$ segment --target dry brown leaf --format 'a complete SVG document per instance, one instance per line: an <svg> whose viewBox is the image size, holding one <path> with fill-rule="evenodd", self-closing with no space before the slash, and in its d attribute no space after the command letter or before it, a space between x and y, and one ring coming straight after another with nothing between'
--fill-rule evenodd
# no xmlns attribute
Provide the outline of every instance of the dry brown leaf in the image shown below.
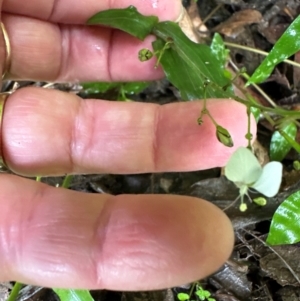
<svg viewBox="0 0 300 301"><path fill-rule="evenodd" d="M274 25L270 25L266 27L262 26L259 27L258 30L271 44L275 44L284 32L288 26L290 24L276 24Z"/></svg>
<svg viewBox="0 0 300 301"><path fill-rule="evenodd" d="M195 32L194 29L194 27L190 18L186 10L184 8L184 12L181 19L178 24L187 37L192 41L196 43L200 42L199 41L199 38Z"/></svg>
<svg viewBox="0 0 300 301"><path fill-rule="evenodd" d="M262 20L262 16L260 12L255 10L250 9L247 9L240 11L232 15L229 19L215 27L213 30L214 31L221 33L229 37L234 38L238 35L244 30L244 26L249 24L258 23Z"/></svg>

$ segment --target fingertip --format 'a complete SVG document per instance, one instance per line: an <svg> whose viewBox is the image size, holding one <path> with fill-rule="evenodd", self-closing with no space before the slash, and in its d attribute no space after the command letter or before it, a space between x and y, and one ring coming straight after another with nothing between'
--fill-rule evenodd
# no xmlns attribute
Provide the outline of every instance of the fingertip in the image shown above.
<svg viewBox="0 0 300 301"><path fill-rule="evenodd" d="M102 282L102 286L108 289L144 290L161 289L180 285L203 278L214 272L228 259L233 247L233 231L230 221L222 211L210 203L198 198L164 195L156 199L152 196L147 195L131 197L122 195L110 209L109 223L105 227L105 243L101 243L101 268L98 268L98 275ZM112 250L119 250L118 257Z"/></svg>
<svg viewBox="0 0 300 301"><path fill-rule="evenodd" d="M230 220L226 214L220 209L211 203L203 200L200 201L203 202L203 206L207 206L206 212L208 217L205 223L206 225L205 229L206 239L207 244L202 254L199 254L198 267L201 272L199 279L201 279L208 276L219 269L225 262L230 256L232 252L234 244L234 233L232 224ZM200 244L200 240L198 243Z"/></svg>
<svg viewBox="0 0 300 301"><path fill-rule="evenodd" d="M1 177L0 226L3 230L3 236L0 241L1 261L0 280L14 280L44 286L70 288L128 290L152 290L176 286L203 278L217 270L229 256L233 245L233 231L229 220L222 211L210 203L193 197L166 195L127 195L113 196L97 194L88 194L51 187L29 180L7 175Z"/></svg>
<svg viewBox="0 0 300 301"><path fill-rule="evenodd" d="M160 113L157 134L157 145L159 145L156 154L158 170L165 171L187 171L205 169L223 166L225 165L233 152L240 146L246 146L248 142L246 138L248 127L248 119L246 106L230 99L207 99L207 108L214 121L219 125L228 130L234 143L233 147L227 147L218 141L216 133L216 126L207 114L203 116L203 122L200 126L197 122L203 108L203 101L194 101L186 103L174 103L163 106ZM251 120L251 132L254 139L256 135L256 124L253 118Z"/></svg>
<svg viewBox="0 0 300 301"><path fill-rule="evenodd" d="M190 282L207 277L218 270L225 262L229 257L233 249L234 243L234 234L231 222L224 212L210 202L200 199L193 198L193 201L197 203L197 208L195 208L195 214L188 216L189 220L189 223L194 224L194 234L193 245L191 243L188 245L193 247L186 248L186 254L189 258L189 263L185 264L186 270L186 275L190 272L190 277L189 282Z"/></svg>

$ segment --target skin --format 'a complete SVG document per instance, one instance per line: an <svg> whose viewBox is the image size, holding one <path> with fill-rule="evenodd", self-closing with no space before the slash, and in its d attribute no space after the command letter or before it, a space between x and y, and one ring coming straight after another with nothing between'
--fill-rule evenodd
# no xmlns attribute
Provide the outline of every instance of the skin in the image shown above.
<svg viewBox="0 0 300 301"><path fill-rule="evenodd" d="M14 280L43 286L94 289L133 290L144 290L164 288L185 283L204 277L217 270L230 255L233 244L233 233L230 221L219 209L204 200L191 197L167 195L116 195L86 194L52 187L13 175L0 175L0 281ZM115 103L91 99L82 101L78 96L57 91L31 87L20 89L8 98L3 119L2 136L3 155L7 164L15 173L25 176L35 176L62 175L68 173L133 173L200 170L225 165L230 156L237 147L246 145L245 135L247 124L245 107L230 100L209 100L209 108L215 119L232 134L235 144L234 148L226 148L217 141L213 125L205 117L203 126L198 126L196 121L202 106L201 101L178 103L163 106L135 103ZM181 2L173 0L101 0L57 0L2 0L2 20L6 26L12 47L12 62L8 79L59 81L94 81L151 80L163 77L162 70L153 68L155 61L151 60L142 64L136 59L138 50L151 44L151 36L143 42L107 28L82 26L88 17L101 10L135 5L142 13L155 14L162 20L177 20L181 11ZM4 41L0 39L0 62L3 68L5 57Z"/></svg>

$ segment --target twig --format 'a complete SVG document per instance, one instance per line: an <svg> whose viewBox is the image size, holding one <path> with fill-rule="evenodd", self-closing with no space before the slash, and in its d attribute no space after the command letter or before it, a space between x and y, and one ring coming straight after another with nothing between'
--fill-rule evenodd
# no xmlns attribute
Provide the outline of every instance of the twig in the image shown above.
<svg viewBox="0 0 300 301"><path fill-rule="evenodd" d="M297 281L300 285L300 280L295 272L282 256L273 248L267 244L261 239L250 231L247 230L243 228L242 230L248 234L252 236L259 241L265 246L269 248L271 251L275 253L286 266Z"/></svg>

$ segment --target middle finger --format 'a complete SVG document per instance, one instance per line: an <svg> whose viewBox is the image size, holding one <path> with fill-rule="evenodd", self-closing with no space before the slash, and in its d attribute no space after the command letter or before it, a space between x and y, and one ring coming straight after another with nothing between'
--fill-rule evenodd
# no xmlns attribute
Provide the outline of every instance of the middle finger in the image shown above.
<svg viewBox="0 0 300 301"><path fill-rule="evenodd" d="M10 40L12 51L12 61L9 74L9 78L16 79L63 82L78 81L133 81L154 80L162 77L163 73L160 68L154 69L155 59L141 63L138 59L138 53L141 48L152 48L151 43L154 37L149 37L141 41L125 33L107 28L78 25L59 25L27 17L7 14L3 14L2 20L6 27Z"/></svg>

